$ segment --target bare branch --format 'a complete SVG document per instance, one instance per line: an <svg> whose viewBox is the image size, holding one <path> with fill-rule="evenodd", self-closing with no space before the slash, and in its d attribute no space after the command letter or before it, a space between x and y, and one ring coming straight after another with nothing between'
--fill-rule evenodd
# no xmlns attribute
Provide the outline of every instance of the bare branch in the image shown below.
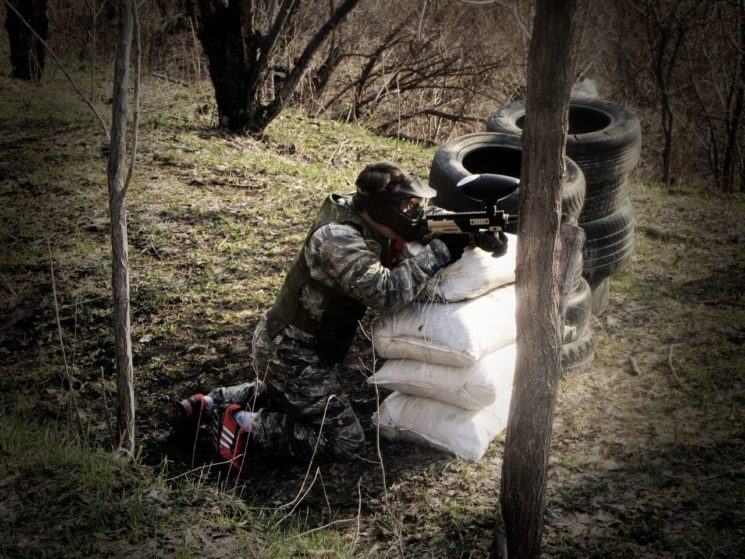
<svg viewBox="0 0 745 559"><path fill-rule="evenodd" d="M111 137L107 126L101 115L92 103L80 89L64 66L46 42L26 20L18 11L9 0L5 0L6 7L12 10L19 19L39 41L50 55L68 80L76 92L95 114L101 125L105 135L107 143L110 142Z"/></svg>
<svg viewBox="0 0 745 559"><path fill-rule="evenodd" d="M253 91L258 85L262 75L268 67L272 56L276 48L278 40L282 31L292 19L296 13L300 5L300 0L284 0L277 14L270 31L263 40L258 60L253 65L250 78L248 84L248 91Z"/></svg>
<svg viewBox="0 0 745 559"><path fill-rule="evenodd" d="M266 118L271 119L282 110L294 92L301 78L307 69L313 57L327 37L339 23L359 2L359 0L345 0L334 12L308 43L296 63L290 74L285 81L280 91L267 108L266 113Z"/></svg>

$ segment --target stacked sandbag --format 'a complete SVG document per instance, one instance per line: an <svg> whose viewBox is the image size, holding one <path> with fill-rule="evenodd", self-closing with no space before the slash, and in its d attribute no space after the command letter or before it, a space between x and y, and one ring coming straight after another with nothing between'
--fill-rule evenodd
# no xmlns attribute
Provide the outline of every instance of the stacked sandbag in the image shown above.
<svg viewBox="0 0 745 559"><path fill-rule="evenodd" d="M394 391L382 403L373 419L383 437L429 445L467 460L480 460L492 440L506 428L515 366L516 339L514 277L516 248L516 236L509 235L507 254L497 258L477 248L467 248L460 260L442 270L432 279L422 299L396 312L382 315L373 328L373 341L376 353L387 360L369 381Z"/></svg>
<svg viewBox="0 0 745 559"><path fill-rule="evenodd" d="M586 240L583 252L583 276L591 287L593 312L597 317L604 312L608 299L608 279L626 266L632 256L634 244L634 214L629 194L629 175L638 163L641 147L641 129L639 120L632 112L622 106L605 101L586 97L575 97L570 100L568 120L569 128L566 147L567 155L583 170L586 186L585 198L579 217L579 225L585 230ZM510 134L517 138L521 135L525 114L525 101L518 101L496 111L487 120L487 130L496 133Z"/></svg>
<svg viewBox="0 0 745 559"><path fill-rule="evenodd" d="M457 186L460 180L472 174L489 173L517 177L521 176L522 154L521 137L512 130L508 133L496 132L478 132L454 138L440 146L433 159L428 184L438 192L432 204L453 211L470 211L483 209L483 202L465 195ZM564 337L562 351L562 369L565 374L587 369L594 359L594 338L590 323L591 296L593 292L588 283L582 276L581 268L569 278L570 288L566 306ZM585 201L585 177L577 163L567 157L566 173L561 191L562 219L569 223L578 224ZM519 189L499 203L499 208L511 214L517 214L519 202ZM511 223L508 231L516 232L516 223Z"/></svg>

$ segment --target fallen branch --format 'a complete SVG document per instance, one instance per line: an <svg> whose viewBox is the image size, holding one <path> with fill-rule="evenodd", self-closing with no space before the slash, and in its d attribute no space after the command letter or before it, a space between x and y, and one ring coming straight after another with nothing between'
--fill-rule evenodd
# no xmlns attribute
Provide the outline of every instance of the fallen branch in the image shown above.
<svg viewBox="0 0 745 559"><path fill-rule="evenodd" d="M174 83L180 85L184 87L190 87L190 84L182 80L172 78L165 74L156 72L151 72L151 76L161 79L170 83Z"/></svg>

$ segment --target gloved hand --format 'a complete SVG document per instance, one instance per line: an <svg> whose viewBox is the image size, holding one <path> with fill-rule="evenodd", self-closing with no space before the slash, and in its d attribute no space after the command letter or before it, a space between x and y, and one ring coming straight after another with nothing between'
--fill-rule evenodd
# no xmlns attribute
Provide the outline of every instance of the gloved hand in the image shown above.
<svg viewBox="0 0 745 559"><path fill-rule="evenodd" d="M450 255L449 263L452 263L458 260L462 255L466 246L470 243L467 235L445 233L438 236L437 238L443 242L446 246Z"/></svg>
<svg viewBox="0 0 745 559"><path fill-rule="evenodd" d="M487 252L491 252L493 257L499 257L506 253L508 244L508 240L504 232L500 231L497 233L490 231L485 231L476 233L475 240L476 246Z"/></svg>

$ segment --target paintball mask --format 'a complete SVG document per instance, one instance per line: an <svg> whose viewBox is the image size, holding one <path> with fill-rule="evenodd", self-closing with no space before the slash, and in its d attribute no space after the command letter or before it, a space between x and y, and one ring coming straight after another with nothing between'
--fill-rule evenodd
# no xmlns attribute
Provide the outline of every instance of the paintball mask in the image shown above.
<svg viewBox="0 0 745 559"><path fill-rule="evenodd" d="M421 221L428 198L435 196L436 191L425 185L419 180L406 174L392 163L383 162L370 165L359 175L357 182L358 208L367 212L375 221L389 227L406 241L416 240L422 232Z"/></svg>

